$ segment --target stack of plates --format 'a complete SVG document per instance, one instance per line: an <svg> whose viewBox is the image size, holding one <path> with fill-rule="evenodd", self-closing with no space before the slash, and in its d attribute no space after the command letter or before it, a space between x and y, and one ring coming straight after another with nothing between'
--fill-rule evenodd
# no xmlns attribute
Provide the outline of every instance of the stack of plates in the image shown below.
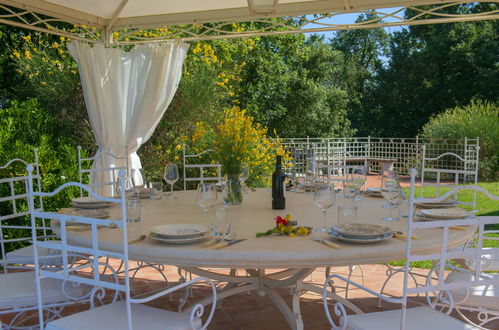
<svg viewBox="0 0 499 330"><path fill-rule="evenodd" d="M373 224L351 224L347 225L343 225L335 226L331 227L329 233L334 237L340 240L347 242L354 243L367 244L379 242L392 238L393 234L391 229L385 226Z"/></svg>
<svg viewBox="0 0 499 330"><path fill-rule="evenodd" d="M438 202L432 202L420 203L416 203L416 206L420 208L428 209L447 208L454 207L457 201L455 199L449 200L451 199L446 199L446 200Z"/></svg>
<svg viewBox="0 0 499 330"><path fill-rule="evenodd" d="M59 211L59 213L72 216L76 216L92 218L97 218L104 219L109 218L109 212L105 210L101 209L84 209L68 208L64 208Z"/></svg>
<svg viewBox="0 0 499 330"><path fill-rule="evenodd" d="M371 187L367 189L368 194L373 197L377 197L382 198L383 196L381 194L381 189L378 187Z"/></svg>
<svg viewBox="0 0 499 330"><path fill-rule="evenodd" d="M93 209L104 208L112 206L113 203L104 201L98 200L92 197L80 197L78 198L73 198L71 203L73 207L78 208L89 209Z"/></svg>
<svg viewBox="0 0 499 330"><path fill-rule="evenodd" d="M149 199L151 196L155 191L155 189L151 188L147 188L143 187L138 189L137 190L139 197L139 198L144 199Z"/></svg>
<svg viewBox="0 0 499 330"><path fill-rule="evenodd" d="M166 243L173 244L185 244L197 242L205 239L211 236L211 230L206 226L195 224L167 224L153 227L150 232L149 237L156 240Z"/></svg>
<svg viewBox="0 0 499 330"><path fill-rule="evenodd" d="M426 209L420 210L417 215L420 219L425 220L449 220L464 219L473 215L463 209L459 208L446 208L444 209Z"/></svg>

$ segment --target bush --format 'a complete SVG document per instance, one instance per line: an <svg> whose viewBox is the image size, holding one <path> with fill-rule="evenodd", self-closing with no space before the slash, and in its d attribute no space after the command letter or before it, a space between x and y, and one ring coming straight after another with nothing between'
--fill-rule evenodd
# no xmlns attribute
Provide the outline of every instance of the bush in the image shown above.
<svg viewBox="0 0 499 330"><path fill-rule="evenodd" d="M477 100L473 100L469 105L462 107L451 108L431 118L429 122L422 128L422 136L426 138L464 139L465 137L472 138L480 137L480 153L479 176L480 180L487 181L495 181L499 180L499 107L495 103Z"/></svg>

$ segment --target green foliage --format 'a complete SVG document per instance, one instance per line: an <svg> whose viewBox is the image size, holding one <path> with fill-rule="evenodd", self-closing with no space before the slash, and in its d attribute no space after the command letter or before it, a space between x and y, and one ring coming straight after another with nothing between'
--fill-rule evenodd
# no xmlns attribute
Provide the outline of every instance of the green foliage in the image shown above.
<svg viewBox="0 0 499 330"><path fill-rule="evenodd" d="M376 77L372 81L372 87L363 102L363 115L366 120L363 131L374 135L403 137L414 137L433 115L455 106L465 106L474 98L496 102L499 98L499 69L497 65L499 61L499 23L496 19L483 21L413 26L393 34L389 43L390 51L387 63L378 69ZM478 12L484 4L472 3L442 10L450 14ZM417 13L406 9L405 14L409 18ZM497 9L497 4L485 4L492 9Z"/></svg>
<svg viewBox="0 0 499 330"><path fill-rule="evenodd" d="M457 107L449 109L431 118L429 122L422 128L422 136L429 138L460 139L480 137L480 164L479 174L481 180L497 181L499 178L499 106L491 102L477 100L473 100L469 105L462 107Z"/></svg>

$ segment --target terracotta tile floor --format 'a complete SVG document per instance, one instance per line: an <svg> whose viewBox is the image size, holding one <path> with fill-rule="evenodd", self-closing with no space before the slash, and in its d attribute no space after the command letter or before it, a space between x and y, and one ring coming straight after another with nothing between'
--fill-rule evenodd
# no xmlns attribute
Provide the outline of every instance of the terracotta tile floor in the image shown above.
<svg viewBox="0 0 499 330"><path fill-rule="evenodd" d="M287 323L270 299L266 296L260 297L254 291L229 297L219 302L209 329L246 329L250 330L265 329L289 329ZM304 293L301 298L301 311L304 323L306 329L330 329L324 313L321 296L313 293ZM133 295L147 292L163 290L167 286L155 269L145 269L132 281ZM378 309L377 299L358 289L349 289L348 299L365 312L371 312L394 309L398 309L397 305L385 303ZM386 265L362 265L366 286L376 291L380 289L386 276ZM179 299L184 297L184 291L180 290L174 293L171 297L167 296L158 299L148 304L155 307L173 311L177 310ZM210 288L204 284L198 284L193 289L193 297L188 298L187 307L199 298L209 296ZM385 293L396 295L401 292L402 284L402 275L393 278ZM179 277L174 267L167 267L163 272L167 277L171 286L177 284ZM307 281L322 284L325 278L324 269L318 269L305 280ZM89 308L85 305L74 305L64 309L63 315L68 315ZM292 297L289 289L280 289L279 292L290 307ZM336 267L332 270L337 274L346 276L348 272L348 267ZM411 306L423 305L425 300L421 297L415 297L411 299ZM415 270L420 275L417 280L423 282L428 270ZM353 273L352 279L361 282L360 270L356 269ZM4 314L0 318L5 324L13 316ZM340 287L342 283L338 283L337 292L343 297L345 289ZM491 325L491 329L499 329L499 321ZM208 314L209 308L207 308L204 315Z"/></svg>

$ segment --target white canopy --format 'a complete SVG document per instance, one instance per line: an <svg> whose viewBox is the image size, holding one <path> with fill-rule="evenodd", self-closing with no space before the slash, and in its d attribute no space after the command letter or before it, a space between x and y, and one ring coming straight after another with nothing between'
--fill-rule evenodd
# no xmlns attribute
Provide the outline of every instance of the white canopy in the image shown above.
<svg viewBox="0 0 499 330"><path fill-rule="evenodd" d="M93 36L93 40L98 42L100 37L104 37L105 42L129 43L178 38L185 40L248 36L281 33L293 33L376 27L385 26L423 24L499 18L499 11L493 9L486 12L470 14L452 14L440 11L448 7L477 1L401 0L180 0L28 0L0 0L0 8L9 13L4 15L0 10L0 22L56 34L68 33L51 24L56 20L93 28L104 32ZM128 42L112 39L112 31L137 30L167 26L170 32L159 37L142 37L134 39L137 35L132 33L125 38ZM375 10L380 18L369 22L355 23L332 23L332 18L347 13L359 13L368 10ZM228 22L246 22L255 21L262 23L243 31L234 31L226 28ZM285 25L276 23L270 17L286 17L298 19L292 24ZM404 17L405 8L412 8L417 13L411 18ZM413 7L434 4L433 8L425 9ZM489 0L483 0L479 2L496 2Z"/></svg>

